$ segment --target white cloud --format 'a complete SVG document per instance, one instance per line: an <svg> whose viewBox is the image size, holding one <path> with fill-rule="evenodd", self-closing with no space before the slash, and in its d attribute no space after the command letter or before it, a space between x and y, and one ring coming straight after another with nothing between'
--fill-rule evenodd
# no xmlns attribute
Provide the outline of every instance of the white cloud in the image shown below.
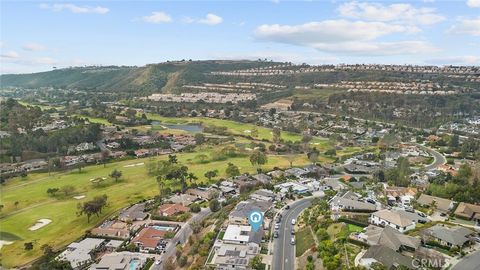
<svg viewBox="0 0 480 270"><path fill-rule="evenodd" d="M13 51L9 51L4 53L3 53L0 55L2 58L15 59L19 58L20 56L17 52Z"/></svg>
<svg viewBox="0 0 480 270"><path fill-rule="evenodd" d="M105 14L109 12L109 9L104 7L98 6L94 7L88 6L78 6L73 4L68 3L64 4L41 4L39 8L51 10L57 12L64 11L62 10L67 10L73 13L88 13L101 14Z"/></svg>
<svg viewBox="0 0 480 270"><path fill-rule="evenodd" d="M395 22L424 25L429 25L437 23L444 20L445 17L436 13L434 8L416 8L409 4L399 3L393 4L386 6L378 3L362 2L348 2L339 6L338 11L343 17L372 21Z"/></svg>
<svg viewBox="0 0 480 270"><path fill-rule="evenodd" d="M142 19L144 22L157 24L162 23L167 23L172 21L172 20L171 16L161 11L154 11L156 12L152 12L152 14L148 16L143 16Z"/></svg>
<svg viewBox="0 0 480 270"><path fill-rule="evenodd" d="M467 4L469 7L476 8L480 8L480 0L467 0Z"/></svg>
<svg viewBox="0 0 480 270"><path fill-rule="evenodd" d="M458 19L459 23L455 25L454 25L447 31L448 33L459 34L465 34L475 36L480 36L480 17L475 18L477 19Z"/></svg>
<svg viewBox="0 0 480 270"><path fill-rule="evenodd" d="M27 43L22 46L22 49L29 51L43 51L47 49L45 46L37 43Z"/></svg>
<svg viewBox="0 0 480 270"><path fill-rule="evenodd" d="M294 45L309 47L322 51L358 55L390 55L422 53L435 51L437 49L426 42L413 40L390 42L379 42L375 39L390 34L408 34L415 33L419 31L418 27L383 23L384 22L367 22L359 21L353 22L345 20L327 20L318 22L311 22L300 25L261 25L255 30L255 35L258 39L262 40Z"/></svg>
<svg viewBox="0 0 480 270"><path fill-rule="evenodd" d="M217 15L212 13L208 13L204 19L202 19L198 20L198 23L210 25L215 25L219 24L223 22L223 18Z"/></svg>
<svg viewBox="0 0 480 270"><path fill-rule="evenodd" d="M417 27L388 24L381 22L364 22L360 21L352 22L345 20L328 20L317 22L311 22L299 25L281 25L277 24L269 25L262 25L257 28L255 34L258 38L268 40L287 43L303 45L307 44L324 43L334 43L346 41L365 40L372 40L385 35L395 33L414 33L419 31Z"/></svg>

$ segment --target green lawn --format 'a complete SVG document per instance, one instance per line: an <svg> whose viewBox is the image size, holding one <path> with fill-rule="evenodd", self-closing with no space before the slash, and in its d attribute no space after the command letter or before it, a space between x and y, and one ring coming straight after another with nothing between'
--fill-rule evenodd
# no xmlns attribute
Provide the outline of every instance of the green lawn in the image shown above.
<svg viewBox="0 0 480 270"><path fill-rule="evenodd" d="M123 167L127 165L149 162L149 158L121 161L108 164L106 168L101 165L86 166L80 174L77 170L65 173L55 173L51 175L47 173L32 173L24 179L16 178L1 187L1 202L4 206L1 213L0 230L22 239L2 248L2 260L3 266L9 268L27 263L41 255L40 247L47 243L57 248L61 248L84 234L86 230L90 229L125 206L143 199L151 197L159 192L154 178L147 175L145 166ZM188 166L191 171L199 178L198 182L207 182L204 176L205 171L218 169L220 176L224 176L227 163L231 162L238 166L241 172L255 172L255 168L249 163L248 156L231 158L227 161L213 161L206 163L198 163L195 158L201 153L209 155L214 155L212 148L204 147L193 153L181 153L177 155L179 161ZM109 205L99 217L94 217L88 224L86 217L78 217L76 213L76 204L102 194L107 194ZM85 195L86 199L78 200L74 199L72 195L67 198L59 199L49 197L46 192L47 188L60 187L70 184L76 188L76 195ZM93 187L89 180L95 177L107 177L114 168L123 171L123 179L116 184L113 179L108 179L106 185L101 187ZM262 167L267 170L277 167L289 167L289 161L284 156L269 156L267 164ZM50 224L36 231L29 231L28 228L41 218L47 218L53 220ZM305 155L299 155L294 165L304 165L308 163ZM23 247L25 242L34 242L34 249L26 252ZM166 159L166 156L161 156L154 159ZM18 207L13 206L15 201L19 202Z"/></svg>
<svg viewBox="0 0 480 270"><path fill-rule="evenodd" d="M250 135L251 129L252 131L255 127L258 131L258 137L255 139L263 140L261 139L272 140L272 130L268 128L263 127L252 124L242 123L229 120L218 119L203 117L180 117L182 118L164 117L156 114L146 113L148 119L156 120L162 123L171 124L202 123L204 125L210 125L227 127L228 131L235 135ZM299 141L302 139L302 135L290 132L281 131L281 135L282 139L286 141ZM330 144L328 140L316 137L310 142L310 143L320 149L327 149Z"/></svg>
<svg viewBox="0 0 480 270"><path fill-rule="evenodd" d="M296 257L303 255L305 251L306 251L316 245L311 231L310 226L307 226L302 228L296 232Z"/></svg>
<svg viewBox="0 0 480 270"><path fill-rule="evenodd" d="M348 228L347 226L349 232L351 233L354 232L362 232L364 228L356 225L351 224L347 224Z"/></svg>
<svg viewBox="0 0 480 270"><path fill-rule="evenodd" d="M76 116L80 118L84 118L88 119L91 123L97 123L105 125L113 125L107 120L103 118L99 118L93 117L82 115L74 115L72 116Z"/></svg>

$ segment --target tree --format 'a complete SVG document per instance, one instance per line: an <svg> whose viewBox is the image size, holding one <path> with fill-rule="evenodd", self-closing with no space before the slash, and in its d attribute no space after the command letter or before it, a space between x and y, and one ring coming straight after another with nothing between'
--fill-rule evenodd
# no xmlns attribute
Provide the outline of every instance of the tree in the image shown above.
<svg viewBox="0 0 480 270"><path fill-rule="evenodd" d="M217 212L221 207L220 202L216 199L211 199L209 203L209 207L212 212Z"/></svg>
<svg viewBox="0 0 480 270"><path fill-rule="evenodd" d="M107 150L103 150L102 152L101 150L102 161L105 169L106 165L106 162L108 159L110 155L109 151Z"/></svg>
<svg viewBox="0 0 480 270"><path fill-rule="evenodd" d="M207 171L204 175L210 182L211 180L211 179L217 176L218 172L218 170L209 170L211 171Z"/></svg>
<svg viewBox="0 0 480 270"><path fill-rule="evenodd" d="M317 161L319 156L319 152L316 148L315 146L311 151L307 153L307 157L310 161L311 162L313 163L311 164L315 164Z"/></svg>
<svg viewBox="0 0 480 270"><path fill-rule="evenodd" d="M272 133L272 139L274 143L279 143L281 140L281 130L278 128L273 128Z"/></svg>
<svg viewBox="0 0 480 270"><path fill-rule="evenodd" d="M260 255L256 255L255 257L251 259L249 265L251 269L257 270L261 270L262 268L262 257Z"/></svg>
<svg viewBox="0 0 480 270"><path fill-rule="evenodd" d="M28 242L24 243L24 249L27 250L32 250L33 248L33 243L31 242Z"/></svg>
<svg viewBox="0 0 480 270"><path fill-rule="evenodd" d="M293 163L296 159L296 156L292 154L288 154L287 156L286 154L286 159L287 159L291 168L293 167Z"/></svg>
<svg viewBox="0 0 480 270"><path fill-rule="evenodd" d="M115 179L115 181L116 183L121 176L122 176L122 172L116 169L115 169L110 173L109 177L110 175L110 177Z"/></svg>
<svg viewBox="0 0 480 270"><path fill-rule="evenodd" d="M47 190L47 194L50 196L54 197L59 190L59 188L48 188Z"/></svg>
<svg viewBox="0 0 480 270"><path fill-rule="evenodd" d="M261 152L257 150L251 154L249 159L252 166L256 166L256 165L260 166L267 163L268 159L265 153Z"/></svg>
<svg viewBox="0 0 480 270"><path fill-rule="evenodd" d="M180 256L180 258L178 260L178 264L180 267L184 267L187 263L188 259L186 256Z"/></svg>
<svg viewBox="0 0 480 270"><path fill-rule="evenodd" d="M85 215L87 216L87 220L88 224L92 215L96 215L98 217L101 213L104 207L106 207L108 198L105 194L103 195L94 197L92 200L85 202L82 204L79 203L77 206L78 211L77 214L78 216Z"/></svg>
<svg viewBox="0 0 480 270"><path fill-rule="evenodd" d="M71 185L67 185L65 186L64 186L60 188L60 192L62 192L65 196L69 196L71 194L75 191L75 187Z"/></svg>
<svg viewBox="0 0 480 270"><path fill-rule="evenodd" d="M226 171L225 171L227 176L230 177L234 177L240 175L240 172L238 166L230 162L227 165Z"/></svg>
<svg viewBox="0 0 480 270"><path fill-rule="evenodd" d="M192 173L188 173L187 177L190 183L194 182L193 181L198 179L198 177Z"/></svg>
<svg viewBox="0 0 480 270"><path fill-rule="evenodd" d="M168 155L168 162L172 164L176 164L178 163L177 156L175 155Z"/></svg>
<svg viewBox="0 0 480 270"><path fill-rule="evenodd" d="M202 133L196 133L194 136L196 144L199 145L204 143L205 141L205 135Z"/></svg>
<svg viewBox="0 0 480 270"><path fill-rule="evenodd" d="M196 213L200 212L201 210L201 209L200 205L196 203L191 203L189 207L191 212Z"/></svg>
<svg viewBox="0 0 480 270"><path fill-rule="evenodd" d="M15 201L14 203L14 207L17 208L18 208L19 202L20 201Z"/></svg>
<svg viewBox="0 0 480 270"><path fill-rule="evenodd" d="M325 152L325 155L330 156L336 156L336 150L337 149L333 148L328 150Z"/></svg>
<svg viewBox="0 0 480 270"><path fill-rule="evenodd" d="M186 179L188 175L188 167L186 166L180 166L176 165L178 166L172 166L169 171L165 176L166 179L169 180L175 180L179 181L182 187L182 191L186 190L187 185L186 180Z"/></svg>

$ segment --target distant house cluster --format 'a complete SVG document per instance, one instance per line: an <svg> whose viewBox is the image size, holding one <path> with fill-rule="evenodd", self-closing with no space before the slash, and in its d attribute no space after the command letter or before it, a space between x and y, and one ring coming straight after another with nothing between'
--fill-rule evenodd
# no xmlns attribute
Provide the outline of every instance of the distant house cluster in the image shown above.
<svg viewBox="0 0 480 270"><path fill-rule="evenodd" d="M173 102L189 102L193 103L197 102L202 101L206 103L236 103L244 101L252 100L256 99L256 95L251 93L232 93L222 94L214 92L200 92L198 93L193 93L171 94L153 94L145 99L154 101Z"/></svg>

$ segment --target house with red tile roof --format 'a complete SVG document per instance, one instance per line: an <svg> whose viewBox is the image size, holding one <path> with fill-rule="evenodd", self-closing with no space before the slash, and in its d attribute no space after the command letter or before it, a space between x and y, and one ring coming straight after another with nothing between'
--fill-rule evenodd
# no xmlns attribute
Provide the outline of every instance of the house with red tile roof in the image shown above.
<svg viewBox="0 0 480 270"><path fill-rule="evenodd" d="M172 216L183 213L189 212L190 209L189 208L184 206L181 204L164 204L159 207L158 211L161 216Z"/></svg>

